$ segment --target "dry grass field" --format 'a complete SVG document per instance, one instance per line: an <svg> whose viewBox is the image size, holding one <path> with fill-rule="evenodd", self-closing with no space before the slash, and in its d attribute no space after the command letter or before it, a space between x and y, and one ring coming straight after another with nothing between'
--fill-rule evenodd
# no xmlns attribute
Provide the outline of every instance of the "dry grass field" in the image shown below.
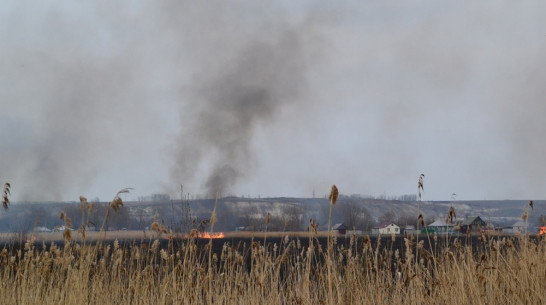
<svg viewBox="0 0 546 305"><path fill-rule="evenodd" d="M379 237L357 236L341 239L316 231L317 225L311 220L308 232L301 232L288 236L284 233L263 232L259 233L239 232L225 233L224 239L202 238L195 229L186 237L166 235L164 228L155 221L151 227L154 231L86 232L84 225L77 231L68 230L57 233L3 235L5 241L0 251L0 297L2 304L284 304L540 304L546 304L546 239L542 236L519 235L510 237L497 235L465 236L408 235L403 237L387 236ZM337 188L332 186L330 213L337 200ZM112 211L123 206L120 198L111 203ZM216 207L211 215L210 232L214 232ZM88 207L86 199L82 197L82 220ZM61 213L67 228L71 227L70 219Z"/></svg>
<svg viewBox="0 0 546 305"><path fill-rule="evenodd" d="M337 243L335 237L326 245L312 232L299 237L306 241L304 246L295 238L273 238L273 234L258 237L236 245L225 243L220 250L212 251L212 241L190 238L176 242L157 239L149 236L146 242L103 242L75 241L76 237L65 242L41 242L7 245L0 253L0 281L3 304L546 304L546 242L545 238L482 236L477 247L464 246L456 237L446 239L443 247L428 251L423 239L418 244L412 236L405 237L403 248L393 249L390 236L372 240L366 237L351 238L348 245ZM116 232L129 239L142 237L143 232Z"/></svg>

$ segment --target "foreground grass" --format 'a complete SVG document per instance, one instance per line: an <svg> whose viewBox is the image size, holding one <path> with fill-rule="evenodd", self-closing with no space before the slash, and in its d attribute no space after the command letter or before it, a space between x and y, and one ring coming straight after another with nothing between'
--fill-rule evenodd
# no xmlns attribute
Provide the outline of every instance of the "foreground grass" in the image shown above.
<svg viewBox="0 0 546 305"><path fill-rule="evenodd" d="M533 239L523 236L511 238L483 236L478 247L463 246L456 238L446 239L443 247L425 250L427 241L415 242L410 236L401 250L393 250L390 236L381 238L373 244L369 238L352 238L349 247L332 242L329 249L324 249L313 236L309 236L309 246L303 246L296 240L287 238L279 244L270 244L265 238L235 245L225 244L220 253L212 253L207 246L201 246L193 239L161 248L159 241L122 245L118 242L92 245L70 242L63 245L48 242L38 247L28 242L19 249L5 248L0 252L0 287L2 304L546 304L546 242L543 238Z"/></svg>

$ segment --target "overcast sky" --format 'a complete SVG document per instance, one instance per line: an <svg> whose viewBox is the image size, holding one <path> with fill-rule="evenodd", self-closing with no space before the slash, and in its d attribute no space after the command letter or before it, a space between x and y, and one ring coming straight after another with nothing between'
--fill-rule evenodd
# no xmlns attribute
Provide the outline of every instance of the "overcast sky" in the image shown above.
<svg viewBox="0 0 546 305"><path fill-rule="evenodd" d="M399 1L246 1L13 1L0 3L0 180L12 184L12 200L78 200L79 195L109 201L121 187L134 187L127 199L165 192L178 199L182 183L185 193L209 195L216 193L252 196L321 196L328 193L331 185L336 184L342 194L396 195L416 193L419 174L425 173L423 200L449 200L453 192L459 200L482 199L546 199L546 2L476 1Z"/></svg>

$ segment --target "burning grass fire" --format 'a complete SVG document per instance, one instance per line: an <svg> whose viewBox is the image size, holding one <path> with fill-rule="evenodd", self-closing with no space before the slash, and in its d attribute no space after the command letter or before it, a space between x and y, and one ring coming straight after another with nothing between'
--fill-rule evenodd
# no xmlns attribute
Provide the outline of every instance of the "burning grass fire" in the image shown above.
<svg viewBox="0 0 546 305"><path fill-rule="evenodd" d="M224 238L225 237L224 233L221 232L209 234L208 232L198 233L198 238L209 239L209 238L216 239Z"/></svg>
<svg viewBox="0 0 546 305"><path fill-rule="evenodd" d="M207 232L200 232L196 230L191 230L193 231L189 233L191 234L186 234L182 235L183 240L184 239L194 238L207 239L220 239L225 238L225 234L222 232L211 233ZM171 239L175 236L170 235L171 236L166 238Z"/></svg>

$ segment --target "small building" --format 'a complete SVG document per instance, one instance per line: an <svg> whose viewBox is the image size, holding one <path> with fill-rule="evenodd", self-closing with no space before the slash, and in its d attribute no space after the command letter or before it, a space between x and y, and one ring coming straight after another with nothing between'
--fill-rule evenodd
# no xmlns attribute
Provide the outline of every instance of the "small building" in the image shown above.
<svg viewBox="0 0 546 305"><path fill-rule="evenodd" d="M474 233L479 232L484 228L486 227L487 223L478 216L471 216L473 217L468 217L463 220L460 224L460 233L464 234L469 233Z"/></svg>
<svg viewBox="0 0 546 305"><path fill-rule="evenodd" d="M525 222L521 221L517 221L517 222L512 225L513 226L503 228L502 231L503 234L515 234L520 233L524 234L527 233L528 229L528 228Z"/></svg>
<svg viewBox="0 0 546 305"><path fill-rule="evenodd" d="M439 219L434 222L428 225L427 227L429 230L429 232L431 232L439 234L449 234L453 233L453 224L449 224L443 219Z"/></svg>
<svg viewBox="0 0 546 305"><path fill-rule="evenodd" d="M400 227L397 225L391 222L386 222L377 226L372 229L372 233L377 234L400 234Z"/></svg>
<svg viewBox="0 0 546 305"><path fill-rule="evenodd" d="M414 225L408 225L404 228L404 232L407 232L408 234L412 234L416 233L416 230Z"/></svg>
<svg viewBox="0 0 546 305"><path fill-rule="evenodd" d="M52 230L47 228L48 227L43 226L39 226L34 229L35 232L43 232L47 233L52 232Z"/></svg>
<svg viewBox="0 0 546 305"><path fill-rule="evenodd" d="M337 223L339 224L335 224L332 228L332 231L337 231L337 233L341 235L345 235L348 228L347 226L341 223Z"/></svg>

